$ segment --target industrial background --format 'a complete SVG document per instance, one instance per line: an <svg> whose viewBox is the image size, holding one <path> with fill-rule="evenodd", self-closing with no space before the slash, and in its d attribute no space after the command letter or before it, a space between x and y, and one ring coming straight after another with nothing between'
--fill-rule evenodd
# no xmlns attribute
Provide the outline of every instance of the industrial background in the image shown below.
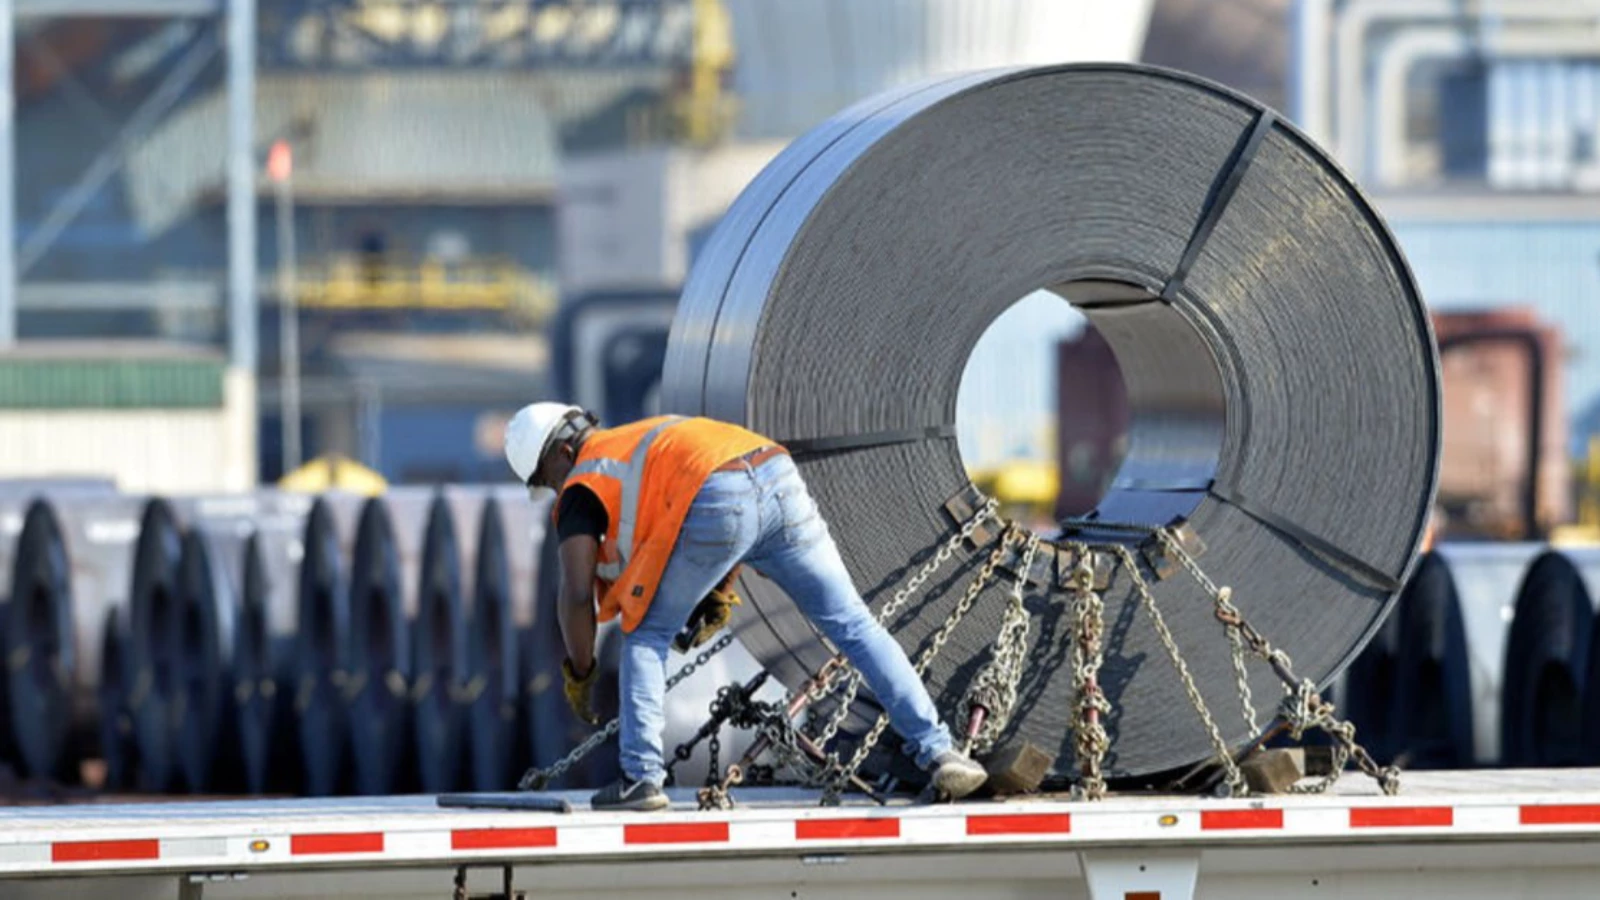
<svg viewBox="0 0 1600 900"><path fill-rule="evenodd" d="M9 476L112 476L127 490L223 491L270 483L303 462L332 454L364 464L394 482L497 481L497 424L520 402L565 393L621 418L649 407L673 297L725 206L785 142L852 101L892 85L967 67L1086 59L1135 60L1193 71L1273 104L1338 155L1376 199L1402 244L1431 305L1443 316L1470 311L1483 328L1500 316L1544 330L1541 527L1572 520L1587 484L1571 475L1600 419L1599 324L1584 311L1600 300L1600 231L1590 201L1600 186L1600 63L1593 58L1593 10L1583 3L1379 5L1277 0L1138 0L1104 11L1041 0L769 3L761 0L615 0L611 2L273 2L12 0L13 113L0 131L0 184L0 417L0 470ZM1024 297L975 350L957 413L962 445L973 470L1064 495L1063 508L1092 501L1115 466L1120 424L1106 391L1060 389L1057 343L1079 341L1082 317L1050 294ZM1478 348L1446 363L1455 384L1444 504L1450 529L1515 506L1531 387L1504 345ZM1483 521L1469 527L1500 534L1511 525Z"/></svg>
<svg viewBox="0 0 1600 900"><path fill-rule="evenodd" d="M0 361L0 484L107 482L125 495L194 496L504 483L501 431L509 413L534 399L570 399L618 422L653 412L675 299L703 244L739 191L792 139L856 99L934 75L990 66L1097 60L1142 62L1192 71L1273 105L1340 160L1388 219L1434 313L1445 383L1445 452L1434 525L1440 541L1524 548L1590 543L1600 534L1600 108L1600 5L1586 0L958 0L0 0ZM1066 301L1047 292L1026 296L991 328L968 361L955 423L973 480L1036 525L1091 509L1115 476L1129 422L1115 356ZM1569 705L1587 703L1588 631L1559 661ZM1393 637L1352 675L1382 684L1398 663ZM1531 548L1487 615L1510 622ZM25 525L20 507L0 516L0 542L15 542ZM1502 666L1498 643L1473 665ZM1357 699L1367 729L1388 727Z"/></svg>

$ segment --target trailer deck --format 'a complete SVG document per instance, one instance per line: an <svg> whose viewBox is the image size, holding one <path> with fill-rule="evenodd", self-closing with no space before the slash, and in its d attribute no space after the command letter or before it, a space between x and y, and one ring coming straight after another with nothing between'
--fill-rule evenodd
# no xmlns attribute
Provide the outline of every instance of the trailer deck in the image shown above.
<svg viewBox="0 0 1600 900"><path fill-rule="evenodd" d="M728 864L748 873L724 887L738 895L801 896L796 885L817 885L817 872L828 869L829 895L847 895L850 872L869 895L896 894L915 881L920 896L962 883L965 896L984 883L1007 895L1029 896L1022 883L1054 884L1050 896L1071 896L1088 882L1105 881L1091 896L1175 900L1211 893L1214 884L1231 884L1231 896L1252 896L1226 873L1277 873L1306 888L1349 882L1328 896L1347 896L1355 871L1381 872L1369 860L1393 854L1400 873L1433 872L1432 887L1463 880L1452 896L1478 896L1477 887L1495 886L1486 896L1565 896L1595 896L1600 883L1600 770L1408 773L1401 796L1385 798L1366 780L1350 774L1329 794L1230 799L1116 795L1095 804L1050 797L935 805L853 803L820 809L812 792L777 788L740 790L737 810L710 812L695 810L692 789L675 789L672 809L655 814L590 812L583 792L566 794L574 813L444 809L430 796L10 808L0 826L0 896L62 896L89 890L102 897L113 883L120 900L149 896L450 896L458 867L472 867L472 895L497 891L506 866L528 897L580 895L588 888L653 887L665 896L713 896ZM1388 892L1362 880L1362 896L1384 896Z"/></svg>

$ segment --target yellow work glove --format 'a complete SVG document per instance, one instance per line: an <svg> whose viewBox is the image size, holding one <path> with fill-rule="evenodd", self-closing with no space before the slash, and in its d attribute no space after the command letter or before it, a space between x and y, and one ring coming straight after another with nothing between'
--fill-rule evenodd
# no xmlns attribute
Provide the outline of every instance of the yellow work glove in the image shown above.
<svg viewBox="0 0 1600 900"><path fill-rule="evenodd" d="M583 721L591 725L599 725L599 717L592 707L592 692L599 669L598 660L591 666L589 673L581 677L576 674L570 659L564 659L562 666L565 697L574 714Z"/></svg>
<svg viewBox="0 0 1600 900"><path fill-rule="evenodd" d="M735 590L734 583L740 570L736 567L724 580L703 598L691 615L684 631L679 634L674 643L681 654L704 644L729 624L733 606L742 604L742 599Z"/></svg>

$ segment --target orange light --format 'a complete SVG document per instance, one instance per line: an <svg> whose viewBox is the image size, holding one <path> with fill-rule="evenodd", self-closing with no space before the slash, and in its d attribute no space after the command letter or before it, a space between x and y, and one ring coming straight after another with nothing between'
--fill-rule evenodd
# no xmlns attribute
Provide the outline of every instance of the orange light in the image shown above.
<svg viewBox="0 0 1600 900"><path fill-rule="evenodd" d="M292 149L288 141L280 139L273 143L270 149L267 160L267 171L269 176L273 181L281 183L288 181L292 173Z"/></svg>

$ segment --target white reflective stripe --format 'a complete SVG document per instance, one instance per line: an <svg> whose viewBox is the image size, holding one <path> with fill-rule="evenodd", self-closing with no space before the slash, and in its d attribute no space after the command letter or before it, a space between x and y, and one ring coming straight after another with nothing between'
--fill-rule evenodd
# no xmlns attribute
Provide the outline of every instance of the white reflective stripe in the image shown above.
<svg viewBox="0 0 1600 900"><path fill-rule="evenodd" d="M673 416L648 431L636 446L628 461L627 472L622 477L622 490L616 551L624 570L632 556L634 535L638 514L638 508L644 472L650 447L665 429L682 421L683 417Z"/></svg>
<svg viewBox="0 0 1600 900"><path fill-rule="evenodd" d="M596 569L597 577L613 583L620 578L631 557L644 471L648 458L648 450L660 433L668 427L684 420L683 416L673 416L646 432L626 461L604 458L586 460L575 465L568 477L593 474L616 479L621 482L621 495L617 526L617 541L611 552L617 557L617 561L600 563Z"/></svg>
<svg viewBox="0 0 1600 900"><path fill-rule="evenodd" d="M602 458L581 462L574 466L569 477L591 474L598 474L603 476L621 479L626 471L626 465L620 461Z"/></svg>

